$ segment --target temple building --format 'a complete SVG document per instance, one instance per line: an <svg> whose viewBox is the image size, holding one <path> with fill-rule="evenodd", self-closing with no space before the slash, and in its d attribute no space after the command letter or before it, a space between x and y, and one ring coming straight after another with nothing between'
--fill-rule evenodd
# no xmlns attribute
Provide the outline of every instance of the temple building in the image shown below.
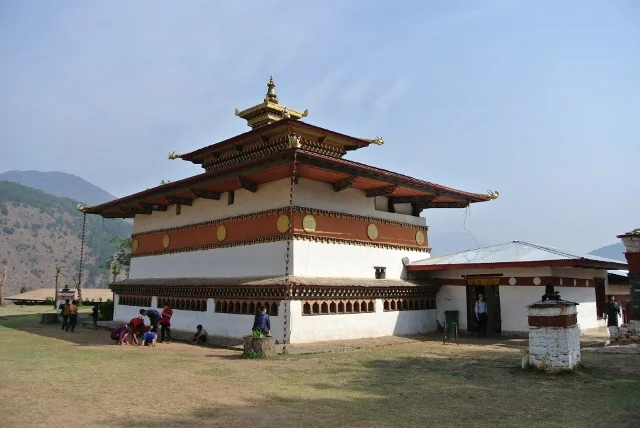
<svg viewBox="0 0 640 428"><path fill-rule="evenodd" d="M247 132L186 154L169 154L169 158L191 162L204 168L202 173L99 205L80 209L107 218L133 218L131 274L128 279L110 284L115 300L114 319L127 320L137 315L140 308L159 307L168 302L174 309L173 328L193 330L200 323L213 335L240 337L249 334L257 307L265 304L271 316L272 333L279 342L291 343L418 333L436 330L439 283L430 279L407 280L407 264L429 257L428 227L420 212L436 208L461 208L495 198L497 194L469 193L345 159L348 152L383 144L382 138L369 139L352 137L300 121L308 114L280 105L272 78L262 103L234 113L252 128Z"/></svg>

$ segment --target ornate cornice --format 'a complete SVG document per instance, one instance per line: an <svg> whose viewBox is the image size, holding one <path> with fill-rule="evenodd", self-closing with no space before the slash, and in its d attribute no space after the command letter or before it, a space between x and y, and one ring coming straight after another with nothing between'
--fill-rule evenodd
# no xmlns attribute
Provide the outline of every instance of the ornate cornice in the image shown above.
<svg viewBox="0 0 640 428"><path fill-rule="evenodd" d="M178 298L202 298L248 300L262 299L279 300L288 298L294 300L359 299L372 299L435 298L439 287L427 286L371 287L351 286L320 286L291 284L291 285L249 286L167 286L130 285L111 284L110 288L116 294L126 296L150 296Z"/></svg>

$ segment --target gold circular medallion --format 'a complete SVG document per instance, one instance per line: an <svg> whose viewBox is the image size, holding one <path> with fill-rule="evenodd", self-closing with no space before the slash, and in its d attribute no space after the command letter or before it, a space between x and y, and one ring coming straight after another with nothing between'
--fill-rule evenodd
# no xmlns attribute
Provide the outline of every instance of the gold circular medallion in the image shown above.
<svg viewBox="0 0 640 428"><path fill-rule="evenodd" d="M137 239L133 239L132 242L132 251L135 252L138 250L139 246L139 241Z"/></svg>
<svg viewBox="0 0 640 428"><path fill-rule="evenodd" d="M311 215L305 215L303 219L303 228L305 232L310 233L315 232L317 224L316 219Z"/></svg>
<svg viewBox="0 0 640 428"><path fill-rule="evenodd" d="M224 241L226 238L227 234L227 230L225 226L224 225L220 225L217 229L217 237L218 241Z"/></svg>
<svg viewBox="0 0 640 428"><path fill-rule="evenodd" d="M168 248L170 244L170 236L167 234L166 233L163 237L162 242L163 248Z"/></svg>
<svg viewBox="0 0 640 428"><path fill-rule="evenodd" d="M423 232L421 231L417 231L415 237L415 239L418 245L423 245L425 241L425 236Z"/></svg>
<svg viewBox="0 0 640 428"><path fill-rule="evenodd" d="M372 240L375 240L378 236L378 230L376 225L374 224L369 224L367 228L367 233L368 237Z"/></svg>
<svg viewBox="0 0 640 428"><path fill-rule="evenodd" d="M277 228L280 233L285 233L289 231L289 218L287 215L283 214L284 215L280 215L277 221Z"/></svg>

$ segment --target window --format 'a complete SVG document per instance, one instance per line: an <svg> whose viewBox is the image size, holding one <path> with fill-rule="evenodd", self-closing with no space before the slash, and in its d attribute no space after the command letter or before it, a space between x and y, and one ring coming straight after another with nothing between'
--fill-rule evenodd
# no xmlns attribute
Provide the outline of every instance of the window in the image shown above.
<svg viewBox="0 0 640 428"><path fill-rule="evenodd" d="M375 278L378 279L385 279L386 277L386 267L374 267L375 273Z"/></svg>
<svg viewBox="0 0 640 428"><path fill-rule="evenodd" d="M181 206L180 204L176 204L175 207L175 213L176 215L180 215L181 213Z"/></svg>
<svg viewBox="0 0 640 428"><path fill-rule="evenodd" d="M228 205L234 204L235 196L235 192L233 190L228 192L228 202L227 200Z"/></svg>

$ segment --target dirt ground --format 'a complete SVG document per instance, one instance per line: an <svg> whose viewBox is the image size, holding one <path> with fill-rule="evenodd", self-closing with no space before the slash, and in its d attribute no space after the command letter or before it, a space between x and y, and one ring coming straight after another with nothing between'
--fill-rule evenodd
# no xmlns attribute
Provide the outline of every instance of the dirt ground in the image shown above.
<svg viewBox="0 0 640 428"><path fill-rule="evenodd" d="M250 426L255 427L299 427L305 425L336 427L410 427L431 426L454 427L600 427L612 424L617 427L640 426L640 358L636 355L618 355L583 352L584 367L573 374L547 375L519 368L523 348L499 342L447 345L428 339L370 350L301 356L286 356L268 360L244 360L237 351L195 347L183 343L159 344L153 348L114 345L107 332L80 329L73 333L61 332L59 327L38 324L38 316L4 316L0 311L0 404L3 427L179 427L183 426L206 427Z"/></svg>

